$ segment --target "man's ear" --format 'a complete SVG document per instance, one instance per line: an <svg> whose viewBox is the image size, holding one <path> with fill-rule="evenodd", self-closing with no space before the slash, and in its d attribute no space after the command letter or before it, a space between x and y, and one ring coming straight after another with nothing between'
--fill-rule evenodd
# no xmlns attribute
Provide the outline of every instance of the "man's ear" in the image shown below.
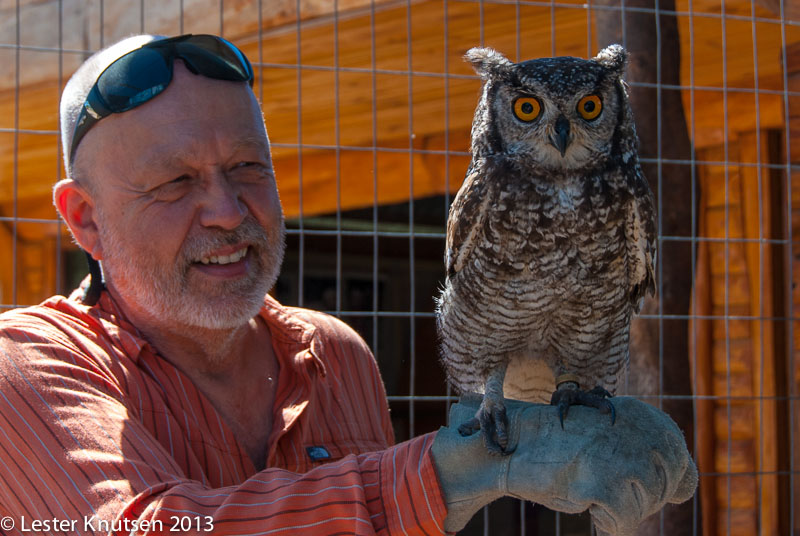
<svg viewBox="0 0 800 536"><path fill-rule="evenodd" d="M86 189L73 179L61 179L54 187L54 202L58 211L70 230L76 242L96 260L102 260L102 248L99 236L93 197Z"/></svg>

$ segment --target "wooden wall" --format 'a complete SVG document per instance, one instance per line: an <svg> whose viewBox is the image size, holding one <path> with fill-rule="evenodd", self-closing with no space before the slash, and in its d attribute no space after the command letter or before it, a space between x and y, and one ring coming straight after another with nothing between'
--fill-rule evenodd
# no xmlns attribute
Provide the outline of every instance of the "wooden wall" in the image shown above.
<svg viewBox="0 0 800 536"><path fill-rule="evenodd" d="M784 333L776 290L784 284L781 278L785 247L777 241L781 231L775 211L781 209L779 201L785 197L779 170L768 168L769 164L778 164L780 137L761 132L747 132L729 140L727 145L701 150L698 155L699 160L711 163L698 165L702 195L699 214L699 236L694 310L690 313L697 316L690 331L696 338L693 364L697 389L697 422L698 460L702 476L700 489L705 534L724 534L734 536L779 534L780 508L787 509L789 503L780 504L778 476L778 444L788 439L779 420L777 397L781 390L783 356L776 352L776 338Z"/></svg>
<svg viewBox="0 0 800 536"><path fill-rule="evenodd" d="M496 47L514 60L555 54L586 56L597 50L594 14L581 2L561 2L557 7L454 0L340 0L336 14L332 2L317 0L278 0L257 4L248 0L165 0L160 2L117 0L22 0L0 4L0 43L24 48L0 47L0 214L1 219L55 220L55 212L50 201L51 185L64 174L60 164L57 105L61 87L87 53L131 33L221 32L242 47L257 65L257 92L262 100L271 138L283 207L288 217L314 215L457 191L468 163L469 129L480 83L461 58L467 49L480 43ZM746 0L725 1L725 24L720 20L721 4L714 0L678 0L683 85L693 89L682 92L692 137L698 148L722 143L728 133L783 127L782 75L780 58L783 34L789 42L800 41L800 26L780 24L778 12L769 2L753 6ZM13 233L18 243L52 243L59 226L32 222L17 226ZM15 294L7 260L0 276L4 296ZM55 282L49 280L38 300L56 290ZM754 98L754 87L767 91ZM70 242L61 226L62 242ZM10 221L0 221L10 231Z"/></svg>
<svg viewBox="0 0 800 536"><path fill-rule="evenodd" d="M374 8L368 0L342 0L335 18L331 2L308 0L298 4L293 0L264 2L261 13L247 0L226 1L221 12L217 0L184 0L168 0L161 3L87 0L20 0L20 29L21 52L0 48L0 64L11 67L0 71L0 130L0 163L0 213L10 216L16 199L18 217L53 217L53 209L47 201L52 183L63 173L59 167L57 103L61 87L85 54L132 32L223 32L259 64L257 92L262 98L279 173L280 189L287 215L310 215L360 207L457 190L463 177L471 120L480 84L461 57L468 48L482 43L498 48L514 60L555 54L587 56L597 50L592 12L587 12L582 2L557 7L466 2L378 0ZM698 146L715 145L729 132L781 127L783 120L782 97L775 94L760 94L755 115L753 93L732 90L723 96L723 86L780 91L784 80L780 68L781 30L776 13L756 5L757 23L731 17L723 26L719 20L720 3L713 0L678 1L677 10L698 15L678 17L682 38L682 83L698 89L684 92L691 134ZM15 44L17 28L15 5L0 6L0 41ZM738 0L725 3L726 14L733 17L751 16L751 2ZM800 41L800 27L785 26L786 39ZM455 153L455 161L446 162L442 152ZM302 144L302 173L296 145ZM377 147L377 165L369 150Z"/></svg>

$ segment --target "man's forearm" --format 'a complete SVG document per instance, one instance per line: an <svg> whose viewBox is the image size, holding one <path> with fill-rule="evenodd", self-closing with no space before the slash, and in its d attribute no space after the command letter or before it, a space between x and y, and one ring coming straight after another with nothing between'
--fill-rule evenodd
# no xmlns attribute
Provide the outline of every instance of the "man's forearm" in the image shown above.
<svg viewBox="0 0 800 536"><path fill-rule="evenodd" d="M428 434L382 451L347 457L339 461L320 466L302 475L278 469L267 469L253 476L240 486L214 489L206 488L196 482L178 482L165 484L168 488L139 494L126 505L120 514L120 519L135 520L140 526L147 523L167 528L177 521L195 521L201 528L212 527L215 534L267 534L285 531L332 534L340 533L393 535L397 534L418 535L441 533L446 512L433 467L430 450L435 434Z"/></svg>

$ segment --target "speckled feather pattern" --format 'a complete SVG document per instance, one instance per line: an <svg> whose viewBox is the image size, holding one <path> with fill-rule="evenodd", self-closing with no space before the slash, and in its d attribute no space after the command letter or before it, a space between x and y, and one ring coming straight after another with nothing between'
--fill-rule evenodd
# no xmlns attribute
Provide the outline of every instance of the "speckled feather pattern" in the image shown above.
<svg viewBox="0 0 800 536"><path fill-rule="evenodd" d="M620 46L606 48L596 59L548 58L513 64L492 49L473 49L467 56L485 82L472 125L472 164L449 212L445 258L447 278L436 308L443 364L453 385L463 391L484 392L488 375L499 367L508 367L503 388L505 397L542 401L555 389L553 378L564 373L576 374L583 389L600 385L615 394L627 368L630 323L646 292L655 292L654 272L656 227L653 197L638 163L636 134L622 79L627 56ZM543 104L540 118L532 123L522 123L511 114L513 100L519 96L534 96ZM563 156L549 142L557 116L566 116L570 123L570 146ZM602 115L590 123L577 116L576 102L589 93L602 97Z"/></svg>

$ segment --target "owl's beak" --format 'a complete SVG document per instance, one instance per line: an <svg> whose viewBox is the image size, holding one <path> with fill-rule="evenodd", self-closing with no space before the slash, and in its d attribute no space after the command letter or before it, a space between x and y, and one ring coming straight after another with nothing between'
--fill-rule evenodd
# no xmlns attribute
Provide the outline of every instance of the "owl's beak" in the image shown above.
<svg viewBox="0 0 800 536"><path fill-rule="evenodd" d="M564 157L567 148L569 144L570 124L566 117L562 113L557 119L555 125L555 132L550 138L550 143L560 152L562 157Z"/></svg>

